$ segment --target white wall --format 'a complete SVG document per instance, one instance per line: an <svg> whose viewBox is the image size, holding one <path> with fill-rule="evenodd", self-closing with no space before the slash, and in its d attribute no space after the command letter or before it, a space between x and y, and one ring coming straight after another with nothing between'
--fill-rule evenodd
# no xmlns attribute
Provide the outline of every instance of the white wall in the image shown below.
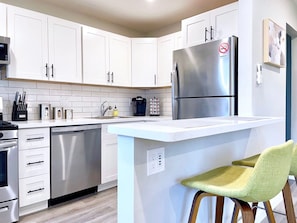
<svg viewBox="0 0 297 223"><path fill-rule="evenodd" d="M244 114L270 116L278 116L285 117L285 104L286 88L285 84L286 80L286 68L277 68L263 63L263 20L269 18L285 29L287 22L293 29L297 30L297 6L294 0L285 0L281 1L277 0L239 0L240 9L239 28L239 36L240 40L239 47L239 100L239 114ZM263 84L259 86L256 85L256 64L259 63L263 65ZM285 136L285 129L278 129L275 134L282 134ZM297 74L293 72L293 76Z"/></svg>

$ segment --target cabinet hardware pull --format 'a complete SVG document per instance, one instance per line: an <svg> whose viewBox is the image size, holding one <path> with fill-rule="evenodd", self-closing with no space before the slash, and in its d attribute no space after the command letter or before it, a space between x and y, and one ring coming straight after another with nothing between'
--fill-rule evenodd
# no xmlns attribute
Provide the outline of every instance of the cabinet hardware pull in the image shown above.
<svg viewBox="0 0 297 223"><path fill-rule="evenodd" d="M53 63L51 67L52 69L52 74L51 75L53 79L54 77L54 67Z"/></svg>
<svg viewBox="0 0 297 223"><path fill-rule="evenodd" d="M46 67L45 65L46 71L45 76L48 77L48 64L46 62Z"/></svg>
<svg viewBox="0 0 297 223"><path fill-rule="evenodd" d="M5 207L0 207L0 212L5 212L9 210L9 207L7 206L3 206Z"/></svg>
<svg viewBox="0 0 297 223"><path fill-rule="evenodd" d="M28 194L31 193L41 191L45 189L46 188L41 188L34 190L30 190L27 192Z"/></svg>
<svg viewBox="0 0 297 223"><path fill-rule="evenodd" d="M44 161L37 161L35 162L31 162L27 163L27 166L37 164L44 163Z"/></svg>
<svg viewBox="0 0 297 223"><path fill-rule="evenodd" d="M107 81L109 84L110 80L110 72L108 72L107 75Z"/></svg>
<svg viewBox="0 0 297 223"><path fill-rule="evenodd" d="M114 73L112 71L111 76L111 83L114 83Z"/></svg>
<svg viewBox="0 0 297 223"><path fill-rule="evenodd" d="M29 141L38 140L43 140L45 138L43 137L37 137L33 138L28 138L25 140Z"/></svg>
<svg viewBox="0 0 297 223"><path fill-rule="evenodd" d="M208 39L207 38L207 33L208 31L206 26L205 29L205 43Z"/></svg>
<svg viewBox="0 0 297 223"><path fill-rule="evenodd" d="M154 76L154 85L156 85L156 73Z"/></svg>
<svg viewBox="0 0 297 223"><path fill-rule="evenodd" d="M214 30L212 26L210 27L211 29L210 30L211 40L213 40L213 32Z"/></svg>

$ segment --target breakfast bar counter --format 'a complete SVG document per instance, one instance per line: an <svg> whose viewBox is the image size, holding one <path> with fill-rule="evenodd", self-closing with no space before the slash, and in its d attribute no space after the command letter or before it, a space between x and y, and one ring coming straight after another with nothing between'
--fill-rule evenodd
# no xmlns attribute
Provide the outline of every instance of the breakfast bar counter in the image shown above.
<svg viewBox="0 0 297 223"><path fill-rule="evenodd" d="M270 146L285 142L284 133L285 126L283 118L269 117L242 117L233 116L229 117L219 117L163 121L120 124L109 125L109 132L118 135L118 223L130 222L155 223L173 222L180 223L187 222L192 200L195 190L183 187L180 183L182 179L222 165L230 165L233 160L258 153ZM215 203L212 199L206 199L199 210L197 222L212 222ZM230 219L232 211L231 203L227 201L224 219Z"/></svg>

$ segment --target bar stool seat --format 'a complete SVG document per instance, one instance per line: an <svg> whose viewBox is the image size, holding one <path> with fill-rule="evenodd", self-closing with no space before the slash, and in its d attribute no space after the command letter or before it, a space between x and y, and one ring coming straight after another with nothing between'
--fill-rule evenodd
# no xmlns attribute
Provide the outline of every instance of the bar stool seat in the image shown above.
<svg viewBox="0 0 297 223"><path fill-rule="evenodd" d="M200 202L205 196L217 196L220 203L219 208L217 205L217 214L221 215L216 217L216 222L220 222L222 218L222 207L223 205L222 198L227 197L231 198L235 203L236 206L241 210L243 223L250 223L254 222L254 216L251 208L248 202L261 202L269 200L278 194L285 185L290 168L293 145L293 141L289 139L289 141L281 145L271 147L267 149L260 155L254 168L238 166L225 166L214 169L196 176L185 179L181 181L182 185L200 190L195 195L192 205L191 211L188 222L195 223Z"/></svg>
<svg viewBox="0 0 297 223"><path fill-rule="evenodd" d="M296 223L296 218L293 204L291 192L290 187L288 180L282 190L285 207L286 214L287 220L290 223ZM233 165L239 166L254 167L259 158L260 154L256 154L258 155L251 156L240 160L233 161L232 164ZM290 175L294 176L296 184L297 184L297 144L293 149L292 160L290 169L289 174ZM268 205L265 205L266 211L268 215L271 215L272 211L269 201L267 201ZM256 203L253 205L255 206L258 204ZM256 211L254 211L254 216L256 213Z"/></svg>

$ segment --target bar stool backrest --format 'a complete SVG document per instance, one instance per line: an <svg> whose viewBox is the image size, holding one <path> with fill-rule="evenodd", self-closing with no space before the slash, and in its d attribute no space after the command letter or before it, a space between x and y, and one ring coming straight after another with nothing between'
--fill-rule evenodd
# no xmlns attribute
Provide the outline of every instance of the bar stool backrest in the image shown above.
<svg viewBox="0 0 297 223"><path fill-rule="evenodd" d="M246 186L245 191L246 189L245 196L242 200L249 202L266 201L270 200L280 192L283 188L287 180L291 166L292 156L294 144L293 140L286 141L286 143L268 148L263 151L259 157L253 169L253 172L249 181Z"/></svg>

